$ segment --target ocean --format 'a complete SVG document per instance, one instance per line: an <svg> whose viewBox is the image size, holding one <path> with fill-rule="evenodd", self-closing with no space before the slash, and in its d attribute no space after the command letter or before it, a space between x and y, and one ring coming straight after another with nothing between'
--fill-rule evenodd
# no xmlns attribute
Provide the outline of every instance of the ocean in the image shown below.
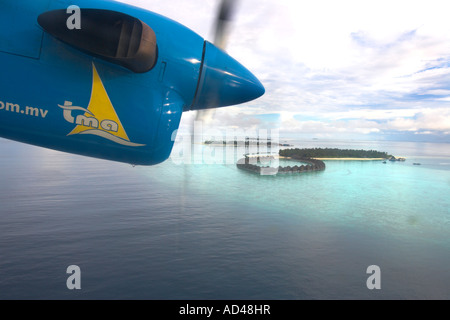
<svg viewBox="0 0 450 320"><path fill-rule="evenodd" d="M170 159L153 167L139 167L62 153L0 139L0 299L232 299L296 300L325 299L450 299L450 144L377 141L359 141L285 140L296 147L329 147L385 151L406 158L406 162L356 161L326 161L326 171L270 176L262 176L240 170L233 164L181 164ZM78 266L81 289L69 290L67 267ZM380 289L368 289L368 267L379 266L378 279Z"/></svg>

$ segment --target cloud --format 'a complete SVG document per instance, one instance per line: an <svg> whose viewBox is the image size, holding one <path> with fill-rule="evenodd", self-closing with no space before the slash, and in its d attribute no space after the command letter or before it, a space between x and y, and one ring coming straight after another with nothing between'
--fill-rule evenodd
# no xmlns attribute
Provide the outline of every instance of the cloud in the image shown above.
<svg viewBox="0 0 450 320"><path fill-rule="evenodd" d="M435 134L441 132L446 135L450 130L450 109L446 108L433 109L428 108L419 110L412 109L402 110L355 110L353 111L332 113L322 119L310 120L308 116L296 115L292 117L288 116L285 117L281 126L291 132L298 131L304 133L342 133L369 134L387 132L415 132L420 133L427 132Z"/></svg>
<svg viewBox="0 0 450 320"><path fill-rule="evenodd" d="M248 104L217 110L212 126L224 127L228 126L239 127L278 126L284 131L301 134L308 132L332 136L337 133L347 134L362 138L366 135L399 133L430 132L436 135L447 136L450 131L450 115L448 110L450 101L450 52L447 47L450 42L450 20L447 16L447 0L417 1L395 0L364 1L354 0L330 1L322 0L304 1L246 0L240 2L228 43L227 51L256 75L266 87L266 94L261 98ZM214 18L219 1L152 1L126 0L179 21L206 38L211 39ZM261 115L280 114L278 121L268 121ZM188 123L192 115L186 113L182 126Z"/></svg>

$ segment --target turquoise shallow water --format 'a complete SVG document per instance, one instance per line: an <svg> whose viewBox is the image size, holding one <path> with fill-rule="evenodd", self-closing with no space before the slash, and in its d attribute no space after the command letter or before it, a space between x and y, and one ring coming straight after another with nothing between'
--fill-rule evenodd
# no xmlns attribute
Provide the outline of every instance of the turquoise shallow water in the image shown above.
<svg viewBox="0 0 450 320"><path fill-rule="evenodd" d="M300 147L314 146L381 150L407 157L407 161L383 164L379 161L326 161L326 171L276 176L261 176L238 170L235 165L182 165L169 161L153 167L136 167L69 155L0 140L2 155L0 159L0 298L49 299L318 299L450 299L450 199L450 145L388 142L322 141L290 141ZM66 289L66 267L74 263L82 269L82 290L75 292ZM366 286L368 265L379 265L381 270L382 290L369 290Z"/></svg>

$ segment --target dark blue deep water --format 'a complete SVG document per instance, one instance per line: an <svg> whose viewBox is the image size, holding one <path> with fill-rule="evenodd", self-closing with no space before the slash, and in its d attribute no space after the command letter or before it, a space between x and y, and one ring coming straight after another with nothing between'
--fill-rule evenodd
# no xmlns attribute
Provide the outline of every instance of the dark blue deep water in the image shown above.
<svg viewBox="0 0 450 320"><path fill-rule="evenodd" d="M408 161L383 164L379 161L326 161L326 171L282 176L260 176L238 170L234 164L182 165L170 160L154 167L137 167L60 153L0 139L0 299L450 299L450 144L379 142L293 142L298 146L318 146L379 150L406 157ZM375 264L381 269L381 290L368 290L366 268ZM67 270L71 264L81 268L81 290L67 290Z"/></svg>

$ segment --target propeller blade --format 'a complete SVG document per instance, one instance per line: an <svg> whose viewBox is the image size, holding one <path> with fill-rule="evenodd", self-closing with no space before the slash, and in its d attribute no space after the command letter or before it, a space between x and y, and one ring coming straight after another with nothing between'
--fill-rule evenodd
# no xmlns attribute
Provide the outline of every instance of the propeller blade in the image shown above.
<svg viewBox="0 0 450 320"><path fill-rule="evenodd" d="M230 22L232 21L236 8L237 0L223 0L220 6L215 25L215 31L214 44L218 47L222 49L226 49L228 35L229 31Z"/></svg>
<svg viewBox="0 0 450 320"><path fill-rule="evenodd" d="M214 45L223 50L225 50L227 45L229 32L230 30L230 25L236 11L236 7L238 2L237 0L222 0L218 8L218 12L215 23L214 34ZM209 109L197 111L195 118L194 117L195 121L201 121L205 124L210 123L214 117L215 109Z"/></svg>

